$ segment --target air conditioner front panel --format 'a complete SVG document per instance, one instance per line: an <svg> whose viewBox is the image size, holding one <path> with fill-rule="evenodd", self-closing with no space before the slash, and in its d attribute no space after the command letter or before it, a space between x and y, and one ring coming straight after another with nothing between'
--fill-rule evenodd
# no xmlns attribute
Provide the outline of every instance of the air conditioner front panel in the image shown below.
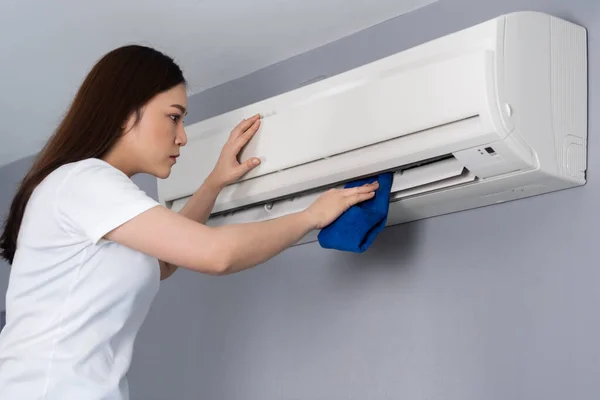
<svg viewBox="0 0 600 400"><path fill-rule="evenodd" d="M254 156L264 157L265 163L243 179L251 178L363 147L458 120L478 115L485 96L485 53L472 53L423 66L414 65L389 71L381 76L348 89L341 88L305 104L280 111L264 119L261 130L242 153L241 160Z"/></svg>
<svg viewBox="0 0 600 400"><path fill-rule="evenodd" d="M365 80L349 82L310 97L299 103L274 110L264 110L269 113L263 118L260 130L241 153L240 160L244 161L250 157L260 157L263 163L244 177L242 181L255 178L400 137L486 113L486 106L489 75L493 73L493 51L481 50L457 55L442 60L414 62L409 65L401 65ZM211 171L228 136L227 127L220 131L213 129L203 131L203 123L198 123L187 128L189 141L169 179L160 183L165 202L191 195Z"/></svg>

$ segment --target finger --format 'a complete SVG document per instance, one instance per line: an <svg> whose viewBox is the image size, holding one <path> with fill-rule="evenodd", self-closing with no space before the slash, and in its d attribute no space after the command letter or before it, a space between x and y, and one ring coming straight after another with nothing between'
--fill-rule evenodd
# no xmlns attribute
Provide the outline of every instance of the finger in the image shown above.
<svg viewBox="0 0 600 400"><path fill-rule="evenodd" d="M244 132L240 134L232 139L235 152L240 152L243 147L252 139L257 132L260 126L260 119L257 119L251 127Z"/></svg>
<svg viewBox="0 0 600 400"><path fill-rule="evenodd" d="M257 120L253 123L251 127L244 132L239 135L235 140L235 144L237 149L241 149L243 147L252 139L258 130L261 122L259 118L258 120Z"/></svg>
<svg viewBox="0 0 600 400"><path fill-rule="evenodd" d="M345 195L348 196L353 196L353 195L366 193L377 190L379 186L378 182L372 182L374 183L367 184L360 186L352 188L345 189Z"/></svg>
<svg viewBox="0 0 600 400"><path fill-rule="evenodd" d="M260 121L260 114L256 114L256 115L244 120L241 122L232 130L231 135L233 137L238 137L251 127L253 126L253 125L256 121Z"/></svg>
<svg viewBox="0 0 600 400"><path fill-rule="evenodd" d="M247 173L251 170L259 165L260 165L260 159L255 157L250 159L249 159L243 163L237 168L239 168L239 172L242 176Z"/></svg>
<svg viewBox="0 0 600 400"><path fill-rule="evenodd" d="M346 197L346 203L348 207L348 208L352 206L362 202L370 199L374 197L375 193L376 192L369 192L367 193L358 193L348 197Z"/></svg>

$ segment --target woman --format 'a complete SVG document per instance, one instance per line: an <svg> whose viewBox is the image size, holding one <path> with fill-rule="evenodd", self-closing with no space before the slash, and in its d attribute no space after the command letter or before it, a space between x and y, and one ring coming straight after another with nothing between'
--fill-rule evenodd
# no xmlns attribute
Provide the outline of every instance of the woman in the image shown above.
<svg viewBox="0 0 600 400"><path fill-rule="evenodd" d="M13 201L0 242L3 257L12 265L7 296L7 323L0 337L0 399L128 399L126 373L130 364L134 339L158 289L160 279L166 279L179 267L213 275L231 274L262 263L296 242L310 231L328 225L351 206L372 197L378 185L327 191L305 211L265 222L212 228L204 225L220 190L238 179L260 162L254 158L240 165L236 156L260 127L260 117L255 116L241 122L231 133L211 174L179 213L166 209L139 189L129 178L136 173L148 173L160 178L167 178L186 139L183 122L186 111L186 84L181 71L172 59L153 49L141 46L124 46L105 55L88 74L63 120L22 182Z"/></svg>

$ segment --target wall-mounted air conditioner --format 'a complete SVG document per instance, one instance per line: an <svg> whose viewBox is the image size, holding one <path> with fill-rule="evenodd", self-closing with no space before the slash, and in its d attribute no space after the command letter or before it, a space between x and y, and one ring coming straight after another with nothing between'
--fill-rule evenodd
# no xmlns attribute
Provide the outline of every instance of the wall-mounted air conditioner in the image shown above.
<svg viewBox="0 0 600 400"><path fill-rule="evenodd" d="M169 178L157 182L160 201L174 210L179 210L210 173L231 130L241 119L257 113L263 114L262 127L243 152L241 160L258 155L264 162L240 181L225 188L218 198L208 225L215 225L266 220L306 208L322 191L354 179L387 171L395 171L388 221L390 225L584 185L587 160L587 41L585 28L549 15L531 12L521 12L503 16L312 84L186 127L189 140ZM316 238L313 232L303 242Z"/></svg>

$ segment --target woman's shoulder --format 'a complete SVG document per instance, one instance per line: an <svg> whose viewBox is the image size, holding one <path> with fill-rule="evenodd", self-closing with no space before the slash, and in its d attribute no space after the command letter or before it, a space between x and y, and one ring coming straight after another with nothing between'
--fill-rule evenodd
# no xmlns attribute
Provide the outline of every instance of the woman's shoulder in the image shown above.
<svg viewBox="0 0 600 400"><path fill-rule="evenodd" d="M114 167L110 164L103 160L98 158L88 158L82 160L68 163L61 166L54 171L55 173L60 174L68 174L88 169L95 170L101 170L120 171Z"/></svg>
<svg viewBox="0 0 600 400"><path fill-rule="evenodd" d="M70 177L78 175L83 175L92 176L97 174L106 175L106 174L115 175L121 177L126 175L121 171L105 161L98 158L88 158L86 159L65 164L59 167L51 173L48 177L52 177L57 180L62 181L67 179Z"/></svg>
<svg viewBox="0 0 600 400"><path fill-rule="evenodd" d="M89 185L93 185L103 181L118 180L124 180L133 183L124 173L110 164L98 158L89 158L78 161L64 164L53 171L39 184L38 191L52 188L56 190L60 189L61 187L74 185L80 189Z"/></svg>

